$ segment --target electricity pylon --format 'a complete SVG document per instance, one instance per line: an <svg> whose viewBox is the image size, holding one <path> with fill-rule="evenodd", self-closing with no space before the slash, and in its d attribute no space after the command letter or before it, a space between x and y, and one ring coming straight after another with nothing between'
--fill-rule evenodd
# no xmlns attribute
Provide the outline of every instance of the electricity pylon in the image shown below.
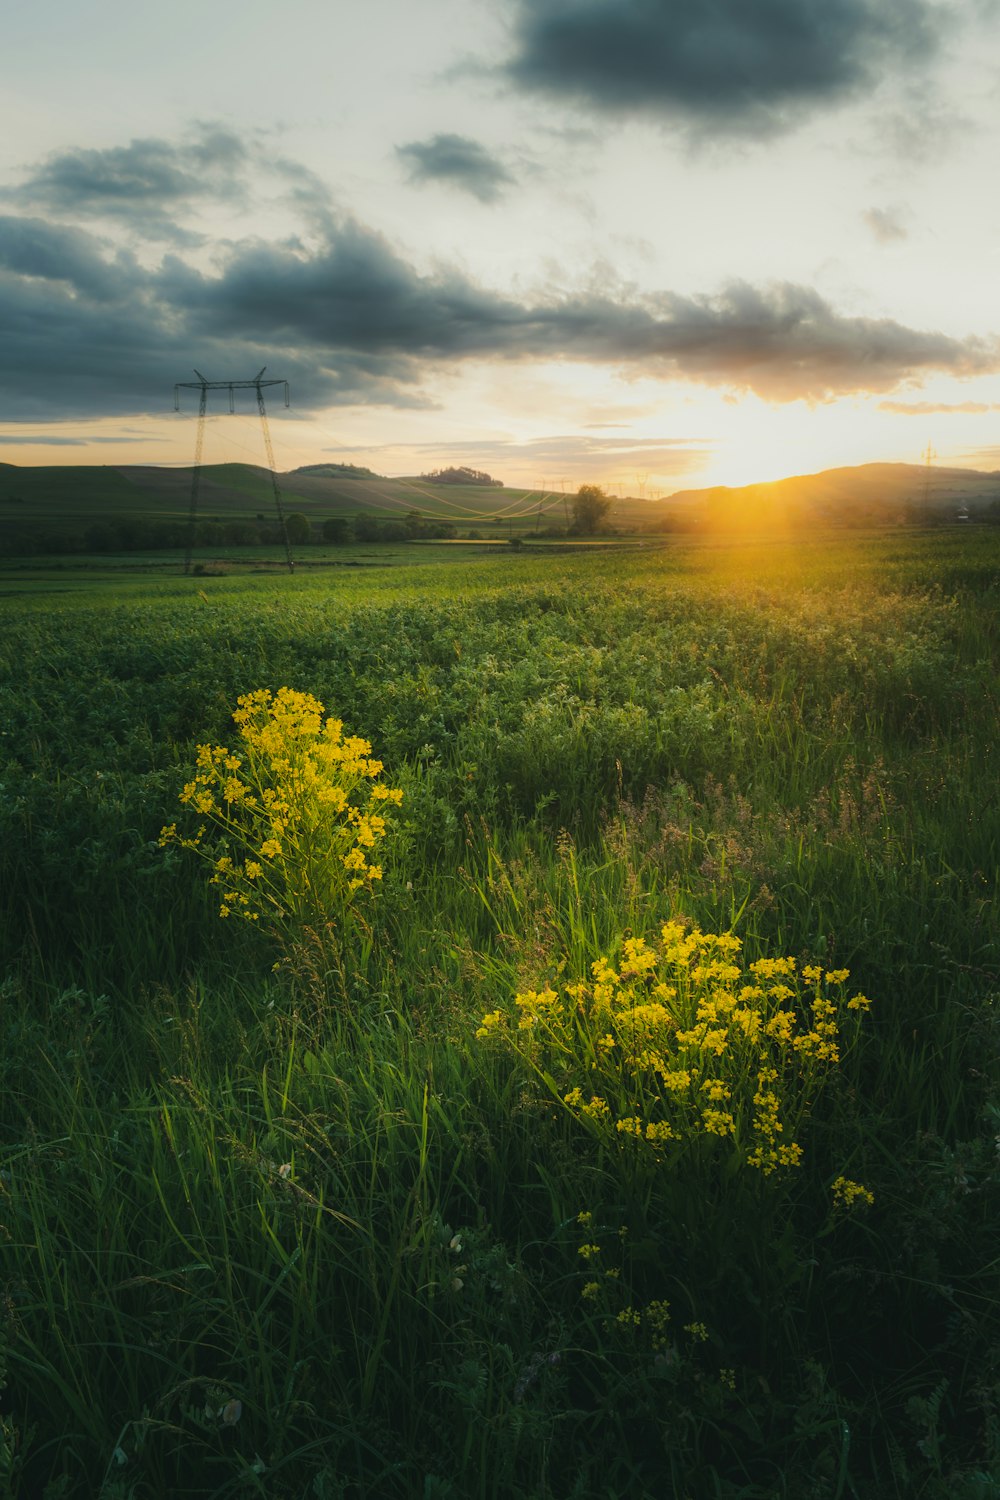
<svg viewBox="0 0 1000 1500"><path fill-rule="evenodd" d="M922 456L925 466L924 500L925 510L929 500L931 485L931 470L933 462L938 456L931 443L929 441L927 447Z"/></svg>
<svg viewBox="0 0 1000 1500"><path fill-rule="evenodd" d="M175 411L180 409L180 389L195 389L199 391L199 409L184 571L187 575L191 568L197 512L208 390L227 390L229 394L229 412L235 413L235 390L255 390L273 489L276 510L286 555L288 571L294 573L294 565L277 478L263 392L266 387L284 386L284 407L290 405L288 381L279 379L262 380L266 367L261 368L256 377L247 381L209 381L195 369L198 381L176 383L174 389Z"/></svg>

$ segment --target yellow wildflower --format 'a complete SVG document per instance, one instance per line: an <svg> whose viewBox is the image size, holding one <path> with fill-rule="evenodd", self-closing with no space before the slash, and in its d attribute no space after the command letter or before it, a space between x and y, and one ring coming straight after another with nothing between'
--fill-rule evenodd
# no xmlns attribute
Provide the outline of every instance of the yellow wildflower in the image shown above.
<svg viewBox="0 0 1000 1500"><path fill-rule="evenodd" d="M856 1206L870 1206L874 1204L874 1196L871 1191L862 1185L843 1176L839 1176L832 1185L832 1191L835 1208L842 1210L848 1210Z"/></svg>

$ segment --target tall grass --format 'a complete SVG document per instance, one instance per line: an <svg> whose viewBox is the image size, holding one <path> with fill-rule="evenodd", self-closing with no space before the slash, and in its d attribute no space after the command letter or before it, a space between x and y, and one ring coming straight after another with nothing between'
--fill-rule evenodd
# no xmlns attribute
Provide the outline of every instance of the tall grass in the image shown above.
<svg viewBox="0 0 1000 1500"><path fill-rule="evenodd" d="M0 1482L11 1496L567 1497L991 1497L1000 1493L997 1096L997 597L1000 545L969 532L773 554L724 549L413 570L327 583L217 580L143 603L112 595L8 612L1 683L4 1047L0 1061ZM527 990L566 984L671 919L741 936L747 961L784 953L850 974L874 1003L858 1041L803 1120L803 1164L780 1175L780 1191L748 1194L714 1157L691 1185L653 1157L643 1167L562 1104L524 1059L476 1039L482 1017ZM382 887L334 974L322 947L223 924L195 860L156 845L202 743L225 743L238 695L287 685L318 698L368 740L403 794L403 826L385 844ZM838 1174L871 1188L871 1209L837 1212L830 1191Z"/></svg>

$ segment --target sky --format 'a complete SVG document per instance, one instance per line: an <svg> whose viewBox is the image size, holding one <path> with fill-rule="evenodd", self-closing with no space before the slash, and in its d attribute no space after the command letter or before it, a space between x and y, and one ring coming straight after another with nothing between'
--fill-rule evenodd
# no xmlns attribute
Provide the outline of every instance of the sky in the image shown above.
<svg viewBox="0 0 1000 1500"><path fill-rule="evenodd" d="M244 0L235 8L179 0L157 11L128 0L52 0L5 14L5 127L0 134L0 329L3 345L0 463L190 464L194 453L198 392L173 387L193 380L287 379L291 406L267 390L276 467L343 461L402 476L460 463L531 488L603 483L612 491L650 496L881 460L1000 469L1000 0L422 0ZM235 417L222 394L210 396L204 461L266 462L256 407L242 397Z"/></svg>

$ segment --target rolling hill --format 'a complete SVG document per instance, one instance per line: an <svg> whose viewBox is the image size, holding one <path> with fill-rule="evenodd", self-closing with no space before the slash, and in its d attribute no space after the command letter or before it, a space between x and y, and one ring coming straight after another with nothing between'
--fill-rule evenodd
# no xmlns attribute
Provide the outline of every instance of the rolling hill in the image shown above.
<svg viewBox="0 0 1000 1500"><path fill-rule="evenodd" d="M882 525L894 522L948 521L1000 517L1000 472L881 463L827 470L763 484L681 490L654 501L630 497L614 499L609 518L611 525L625 531L771 532L827 525ZM366 515L382 521L403 519L409 512L489 536L525 535L570 522L569 495L514 488L437 483L422 477L383 477L348 465L324 464L304 467L276 475L286 513L298 511L317 527L328 519ZM190 512L192 469L128 465L19 467L0 463L0 536L56 528L77 533L98 522L166 523L185 527ZM262 467L238 463L205 466L200 470L198 516L203 521L271 522L275 512L272 474Z"/></svg>
<svg viewBox="0 0 1000 1500"><path fill-rule="evenodd" d="M337 471L348 466L321 465L277 474L284 508L301 511L312 521L364 512L383 518L401 518L410 510L463 526L515 519L533 524L538 515L564 516L563 495L524 490L432 483L421 478L362 477ZM123 517L181 521L189 515L192 469L148 466L65 466L21 467L0 464L0 520L39 521L80 524ZM263 467L236 463L203 466L200 473L198 515L215 518L271 516L274 510L272 475Z"/></svg>
<svg viewBox="0 0 1000 1500"><path fill-rule="evenodd" d="M1000 473L957 468L939 468L904 464L874 463L861 466L836 468L773 482L739 487L718 487L678 491L655 504L664 519L683 512L699 514L710 526L728 530L759 529L778 524L879 524L894 520L957 519L967 513L971 519L1000 504Z"/></svg>

